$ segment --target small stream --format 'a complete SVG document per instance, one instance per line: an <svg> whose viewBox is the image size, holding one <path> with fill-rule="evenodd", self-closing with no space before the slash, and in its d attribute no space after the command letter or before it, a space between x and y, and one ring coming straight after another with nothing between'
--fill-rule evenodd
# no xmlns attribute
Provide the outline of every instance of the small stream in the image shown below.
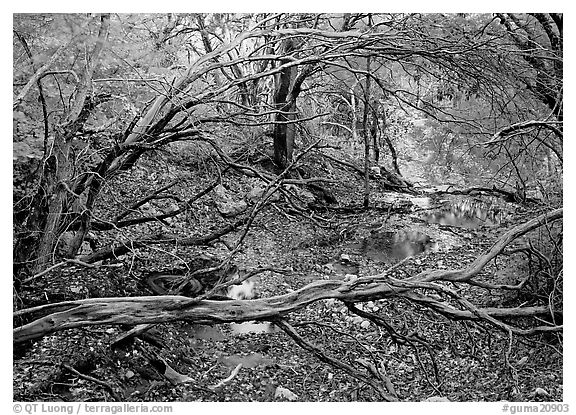
<svg viewBox="0 0 576 415"><path fill-rule="evenodd" d="M393 264L405 258L415 256L429 252L438 252L440 243L444 246L450 243L442 239L434 240L427 232L426 227L420 225L413 228L394 231L381 230L373 231L366 237L359 241L349 243L344 247L354 251L358 255L362 255L375 262L380 263ZM484 226L495 226L499 224L503 215L498 205L473 198L454 197L449 199L435 200L430 197L419 197L412 200L417 216L426 223L431 225L437 224L470 229L474 229ZM250 321L241 323L231 323L224 326L197 326L192 334L197 339L222 340L231 336L273 333L278 329L270 323ZM350 255L342 253L339 258L323 266L338 279L348 275L359 275L360 264L351 260ZM256 278L231 287L228 294L233 299L254 299L256 286L260 283ZM439 232L437 228L432 234L438 237Z"/></svg>
<svg viewBox="0 0 576 415"><path fill-rule="evenodd" d="M236 335L247 334L255 334L270 333L274 332L278 329L269 322L259 322L250 321L242 323L230 323L229 327L232 333Z"/></svg>
<svg viewBox="0 0 576 415"><path fill-rule="evenodd" d="M223 325L213 325L193 324L188 327L189 340L194 348L198 347L206 349L213 349L213 342L219 342L226 341L232 337L244 335L255 335L272 333L279 329L268 322L255 322L251 321L242 323L231 323ZM267 366L275 364L275 360L258 352L248 352L229 354L217 351L218 362L228 367L233 368L240 364L244 367L253 368L260 366Z"/></svg>
<svg viewBox="0 0 576 415"><path fill-rule="evenodd" d="M271 323L265 322L247 321L249 322L237 323L231 323L220 325L214 325L194 324L188 329L188 333L193 339L216 341L222 341L228 338L232 335L262 334L273 333L279 330Z"/></svg>
<svg viewBox="0 0 576 415"><path fill-rule="evenodd" d="M437 244L425 233L415 230L408 231L396 231L398 232L386 231L372 232L371 235L356 243L351 244L347 247L354 249L359 253L376 262L385 263L389 263L396 262L410 256L414 256L425 252L437 250Z"/></svg>
<svg viewBox="0 0 576 415"><path fill-rule="evenodd" d="M488 197L484 198L474 197L451 196L440 200L430 197L416 197L410 199L416 216L425 223L431 225L435 224L444 225L466 229L475 229L485 226L498 226L504 218L503 207L498 199ZM450 246L442 237L438 238L438 230L428 232L437 236L437 241L428 234L426 228L421 226L396 231L390 231L382 230L372 231L370 235L359 241L347 245L347 247L376 262L392 264L410 256L416 256L423 253L438 251L439 245ZM347 273L355 274L354 267L342 261L330 263L337 273L340 269Z"/></svg>
<svg viewBox="0 0 576 415"><path fill-rule="evenodd" d="M503 213L502 208L499 204L492 200L486 199L454 197L450 199L440 200L438 207L423 214L422 219L428 223L446 225L468 229L475 229L484 226L494 226L499 224L503 218Z"/></svg>

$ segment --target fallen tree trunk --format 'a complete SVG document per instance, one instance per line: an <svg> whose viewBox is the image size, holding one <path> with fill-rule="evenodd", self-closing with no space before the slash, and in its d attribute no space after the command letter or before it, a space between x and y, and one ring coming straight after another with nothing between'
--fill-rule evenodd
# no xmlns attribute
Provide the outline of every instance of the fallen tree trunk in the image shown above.
<svg viewBox="0 0 576 415"><path fill-rule="evenodd" d="M46 305L14 313L15 316L35 311L50 311L65 308L65 311L57 311L14 330L14 344L38 338L57 331L94 325L121 324L133 325L140 324L152 324L182 321L197 323L212 323L239 322L255 320L275 320L319 300L331 298L349 302L367 301L379 299L392 295L398 294L399 289L386 283L373 282L379 277L364 277L364 286L357 286L358 280L353 282L333 281L317 281L289 294L256 300L240 300L220 301L204 300L198 301L184 296L158 296L103 298L80 300ZM506 317L511 318L546 314L549 310L543 306L520 308L494 308L478 309L481 313L500 318ZM478 315L470 311L454 310L460 319L479 319Z"/></svg>
<svg viewBox="0 0 576 415"><path fill-rule="evenodd" d="M14 328L13 343L19 343L62 330L95 325L118 324L136 325L184 321L203 323L239 322L254 320L275 320L319 300L332 298L348 302L364 302L409 293L423 286L434 289L433 281L470 282L490 260L503 251L508 244L531 230L562 217L562 209L557 209L515 227L507 232L486 252L462 270L428 270L403 280L397 280L388 276L388 272L372 276L361 277L353 281L326 280L316 281L296 291L273 297L251 300L212 301L178 296L99 298L48 304L15 312L14 317L40 312L49 314L20 327ZM445 314L452 314L458 318L479 319L491 321L496 318L513 318L539 315L547 313L547 307L479 308L460 310L447 303L441 303L419 294L418 301L432 304L432 308L439 309ZM509 328L517 334L531 334L536 331L517 328ZM539 331L550 331L561 330L562 326L539 327Z"/></svg>

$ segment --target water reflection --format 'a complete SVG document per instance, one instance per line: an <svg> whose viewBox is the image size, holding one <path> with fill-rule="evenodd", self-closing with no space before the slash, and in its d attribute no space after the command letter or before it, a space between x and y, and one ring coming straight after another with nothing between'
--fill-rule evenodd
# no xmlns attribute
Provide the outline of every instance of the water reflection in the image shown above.
<svg viewBox="0 0 576 415"><path fill-rule="evenodd" d="M227 338L219 326L214 326L198 324L192 324L187 331L195 339L201 340L220 341L224 340Z"/></svg>
<svg viewBox="0 0 576 415"><path fill-rule="evenodd" d="M474 199L465 199L454 201L446 201L441 208L433 212L423 215L423 219L429 223L434 223L453 226L470 229L474 229L483 226L493 226L499 224L502 219L501 211L498 206Z"/></svg>
<svg viewBox="0 0 576 415"><path fill-rule="evenodd" d="M251 321L250 322L236 323L230 323L229 326L233 334L239 335L242 334L254 334L271 333L277 330L275 326L268 322L264 322L260 323Z"/></svg>
<svg viewBox="0 0 576 415"><path fill-rule="evenodd" d="M414 256L424 252L437 250L438 245L429 236L421 232L413 230L408 231L390 232L375 232L352 247L357 249L365 256L375 261L388 263L403 259L410 256Z"/></svg>

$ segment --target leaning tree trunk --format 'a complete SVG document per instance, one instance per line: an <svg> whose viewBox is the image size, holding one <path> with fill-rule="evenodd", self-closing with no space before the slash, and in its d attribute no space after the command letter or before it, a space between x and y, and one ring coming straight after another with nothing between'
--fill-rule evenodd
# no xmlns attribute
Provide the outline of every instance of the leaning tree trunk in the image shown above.
<svg viewBox="0 0 576 415"><path fill-rule="evenodd" d="M92 53L85 58L87 62L81 81L78 86L75 99L65 115L63 124L56 129L54 141L50 156L46 160L45 165L53 168L45 168L41 181L42 185L35 200L40 202L32 207L28 221L28 227L32 230L37 229L40 233L39 237L23 250L27 252L15 252L15 256L21 259L26 256L28 260L33 260L33 272L37 273L44 269L51 259L59 238L74 215L69 210L72 198L78 198L71 188L74 175L71 155L73 139L87 119L95 103L91 98L92 76L109 30L109 15L101 15L101 23L98 37Z"/></svg>

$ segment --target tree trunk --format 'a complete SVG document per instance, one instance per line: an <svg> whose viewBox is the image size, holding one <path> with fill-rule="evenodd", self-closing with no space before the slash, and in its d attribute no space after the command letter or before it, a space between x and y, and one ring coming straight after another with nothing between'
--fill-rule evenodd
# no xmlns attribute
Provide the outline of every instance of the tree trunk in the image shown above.
<svg viewBox="0 0 576 415"><path fill-rule="evenodd" d="M94 104L90 95L91 91L92 76L109 30L109 15L102 15L99 34L93 50L90 55L86 57L86 65L84 73L75 95L75 99L65 115L63 124L55 130L54 144L45 160L45 167L41 181L41 185L34 200L39 203L34 205L26 223L31 234L29 246L15 248L15 258L22 262L29 261L33 263L32 271L36 273L41 272L51 260L60 236L76 216L70 209L70 199L78 196L72 190L72 184L74 175L71 155L72 147L72 140L86 121Z"/></svg>
<svg viewBox="0 0 576 415"><path fill-rule="evenodd" d="M275 117L274 134L274 156L275 162L280 169L284 169L292 160L295 132L295 128L294 124L289 122L294 120L296 107L295 100L291 93L297 74L297 67L288 67L279 72L276 78L276 87L274 97L274 106L278 111ZM295 47L292 39L287 39L283 41L281 48L283 54L289 54ZM289 58L280 60L280 65L290 62Z"/></svg>
<svg viewBox="0 0 576 415"><path fill-rule="evenodd" d="M370 126L370 133L372 140L373 151L374 159L374 164L377 166L379 163L380 153L380 149L378 135L378 122L377 105L378 104L374 103L372 109L371 118L372 118Z"/></svg>
<svg viewBox="0 0 576 415"><path fill-rule="evenodd" d="M357 110L357 106L355 93L354 89L355 85L350 90L350 103L352 118L351 128L352 134L353 143L356 144L355 143L359 142L358 135L358 129Z"/></svg>
<svg viewBox="0 0 576 415"><path fill-rule="evenodd" d="M295 134L295 125L287 122L295 120L295 105L284 105L281 109L282 113L278 113L276 116L276 123L274 127L274 154L275 162L280 169L284 169L292 160Z"/></svg>
<svg viewBox="0 0 576 415"><path fill-rule="evenodd" d="M364 148L364 194L363 205L366 209L369 205L369 197L370 193L369 180L370 154L370 131L369 125L370 103L370 75L369 77L371 62L371 58L369 55L366 59L366 69L367 73L365 81L364 100L364 107L362 127L363 128Z"/></svg>
<svg viewBox="0 0 576 415"><path fill-rule="evenodd" d="M70 178L70 142L64 134L64 132L57 132L54 142L55 161L56 169L53 176L46 178L45 182L49 186L47 191L48 203L44 225L39 241L34 266L34 274L42 271L46 264L50 263L53 252L56 248L57 241L62 232L61 227L62 221L67 203L67 191L64 184Z"/></svg>

